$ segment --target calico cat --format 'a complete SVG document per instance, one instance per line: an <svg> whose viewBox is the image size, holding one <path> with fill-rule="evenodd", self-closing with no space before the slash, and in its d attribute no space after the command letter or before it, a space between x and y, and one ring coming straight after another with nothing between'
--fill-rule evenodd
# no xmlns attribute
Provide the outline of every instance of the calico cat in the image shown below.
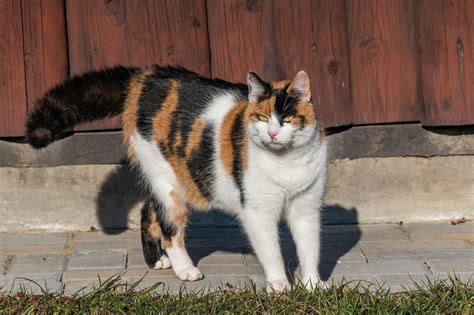
<svg viewBox="0 0 474 315"><path fill-rule="evenodd" d="M302 271L302 282L309 287L322 283L318 275L319 253L320 208L325 185L327 150L322 128L313 109L309 78L304 71L299 72L294 79L267 83L252 72L248 73L247 85L206 78L182 68L153 66L146 68L132 68L118 67L77 76L50 90L39 100L27 120L27 139L34 148L41 148L60 138L77 123L122 114L124 140L130 163L139 167L149 187L149 197L142 210L141 226L143 250L146 262L150 268L163 269L171 267L181 280L193 281L202 279L203 275L190 259L184 243L187 219L192 210L205 211L212 209L223 209L239 218L263 267L269 286L276 290L290 288L279 246L278 223L281 218L286 219L296 244Z"/></svg>

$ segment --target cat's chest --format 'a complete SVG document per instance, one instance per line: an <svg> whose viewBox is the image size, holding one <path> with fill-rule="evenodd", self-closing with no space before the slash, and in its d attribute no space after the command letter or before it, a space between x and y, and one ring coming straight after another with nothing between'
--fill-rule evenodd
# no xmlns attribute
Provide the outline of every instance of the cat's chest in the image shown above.
<svg viewBox="0 0 474 315"><path fill-rule="evenodd" d="M252 156L250 161L253 166L252 168L252 172L254 176L262 181L262 184L267 181L284 189L290 194L296 194L308 188L315 181L319 174L323 169L324 165L322 160L319 160L313 156L293 157L275 157L255 154L257 155Z"/></svg>

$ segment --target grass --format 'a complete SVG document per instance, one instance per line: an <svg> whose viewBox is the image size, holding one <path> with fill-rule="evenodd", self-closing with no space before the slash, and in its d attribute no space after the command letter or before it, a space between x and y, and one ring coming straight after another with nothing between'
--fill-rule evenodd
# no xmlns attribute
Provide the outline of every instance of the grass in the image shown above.
<svg viewBox="0 0 474 315"><path fill-rule="evenodd" d="M95 290L85 294L77 294L71 297L46 292L36 295L21 292L14 294L0 294L0 313L91 313L95 314L110 313L266 313L340 313L344 314L365 313L451 313L474 314L474 284L470 281L464 283L454 277L446 281L428 282L422 286L417 286L416 290L392 293L373 284L361 283L344 283L324 290L320 289L310 293L299 286L290 292L278 294L270 294L251 285L239 290L226 286L211 293L200 292L172 294L163 290L160 283L145 290L138 290L139 282L129 285L121 284L121 275L104 280Z"/></svg>

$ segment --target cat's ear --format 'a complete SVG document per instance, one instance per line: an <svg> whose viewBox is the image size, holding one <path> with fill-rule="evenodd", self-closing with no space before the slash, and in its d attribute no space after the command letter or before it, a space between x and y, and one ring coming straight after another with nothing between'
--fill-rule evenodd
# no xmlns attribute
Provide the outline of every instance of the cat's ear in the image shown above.
<svg viewBox="0 0 474 315"><path fill-rule="evenodd" d="M266 84L257 74L253 72L249 72L247 76L247 82L249 90L249 101L251 102L255 102L259 99L257 98L264 96L266 93Z"/></svg>
<svg viewBox="0 0 474 315"><path fill-rule="evenodd" d="M305 102L307 103L311 101L311 97L310 82L309 78L306 72L304 71L300 71L295 77L290 84L287 91L300 99L300 101Z"/></svg>

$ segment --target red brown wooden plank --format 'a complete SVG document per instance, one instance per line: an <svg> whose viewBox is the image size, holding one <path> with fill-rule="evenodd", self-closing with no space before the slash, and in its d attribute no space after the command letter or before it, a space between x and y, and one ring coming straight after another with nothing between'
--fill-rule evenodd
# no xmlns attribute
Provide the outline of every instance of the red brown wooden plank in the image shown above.
<svg viewBox="0 0 474 315"><path fill-rule="evenodd" d="M70 61L70 68L72 75L91 70L120 64L127 65L141 66L154 63L165 64L181 65L205 75L210 75L208 39L207 34L206 7L205 0L162 0L158 1L150 0L114 0L110 1L80 0L67 0L67 9ZM85 125L78 128L82 130L99 129L109 129L119 127L118 119L111 119Z"/></svg>
<svg viewBox="0 0 474 315"><path fill-rule="evenodd" d="M347 0L346 5L348 25L351 77L353 123L358 124L367 124L410 121L418 121L421 117L421 101L417 68L414 19L414 5L412 0Z"/></svg>
<svg viewBox="0 0 474 315"><path fill-rule="evenodd" d="M282 79L278 70L274 42L274 26L272 0L208 0L207 4L209 28L209 38L212 58L211 62L212 76L235 82L245 82L249 70L257 73L265 80Z"/></svg>
<svg viewBox="0 0 474 315"><path fill-rule="evenodd" d="M420 0L416 2L416 10L418 15L419 31L419 40L423 80L424 112L423 125L453 125L474 124L474 18L474 1L466 1Z"/></svg>
<svg viewBox="0 0 474 315"><path fill-rule="evenodd" d="M28 110L31 110L36 99L40 97L45 91L67 78L68 74L68 59L67 48L66 25L64 10L64 2L61 0L22 0L23 30L25 58L26 85L27 89Z"/></svg>
<svg viewBox="0 0 474 315"><path fill-rule="evenodd" d="M22 136L24 133L24 125L27 111L26 102L25 79L23 56L23 41L21 19L21 0L0 0L0 37L2 41L0 48L0 136Z"/></svg>
<svg viewBox="0 0 474 315"><path fill-rule="evenodd" d="M305 0L301 1L275 1L274 6L275 22L275 35L277 59L284 77L290 78L302 69L308 72L312 83L312 97L317 109L321 111L322 121L325 126L338 126L348 124L352 122L349 69L345 7L344 0L327 1L323 0Z"/></svg>

